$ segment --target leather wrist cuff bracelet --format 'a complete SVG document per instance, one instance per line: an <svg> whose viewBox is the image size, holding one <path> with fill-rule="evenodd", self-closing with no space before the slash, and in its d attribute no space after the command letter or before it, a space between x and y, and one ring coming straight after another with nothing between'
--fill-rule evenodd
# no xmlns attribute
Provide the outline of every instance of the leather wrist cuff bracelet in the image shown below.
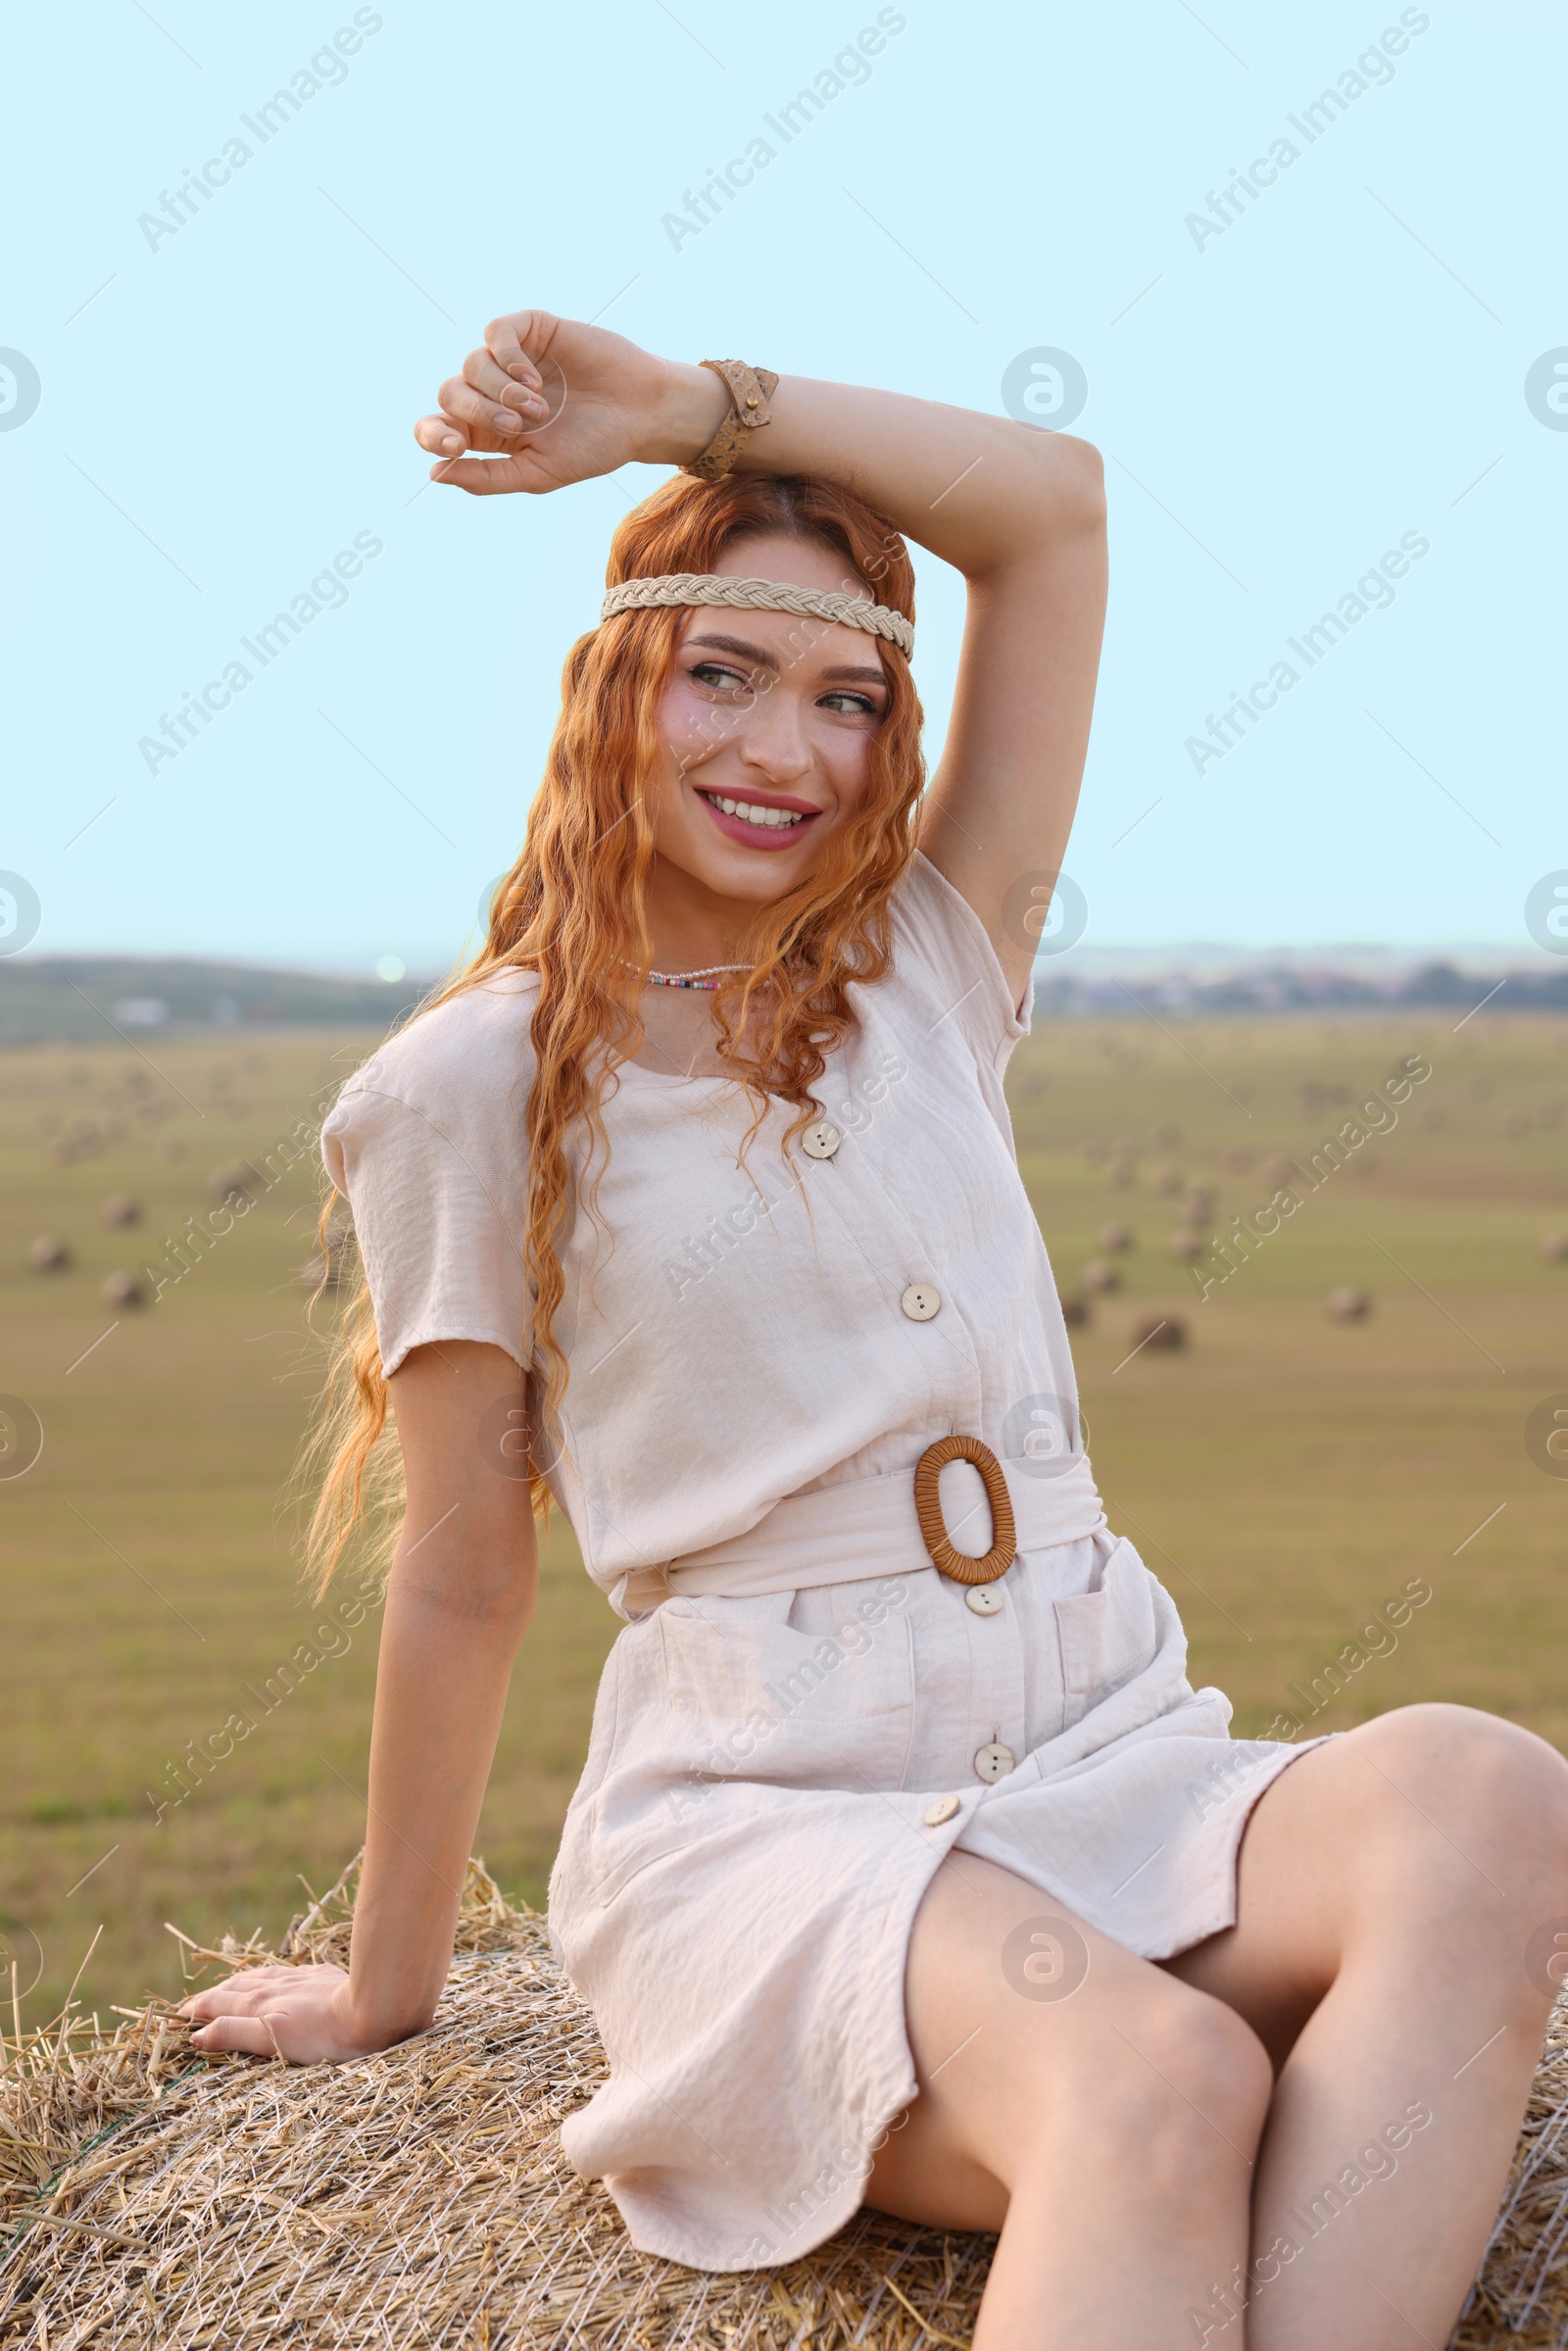
<svg viewBox="0 0 1568 2351"><path fill-rule="evenodd" d="M714 436L697 458L679 469L699 479L711 483L727 475L752 433L771 421L768 402L780 379L776 373L765 369L755 369L743 362L705 360L699 364L719 375L730 395L732 407Z"/></svg>

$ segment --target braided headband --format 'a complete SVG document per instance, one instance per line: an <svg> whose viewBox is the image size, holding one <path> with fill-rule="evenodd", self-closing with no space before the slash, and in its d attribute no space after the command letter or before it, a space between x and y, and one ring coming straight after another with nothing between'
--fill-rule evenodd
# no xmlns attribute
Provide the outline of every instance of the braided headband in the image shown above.
<svg viewBox="0 0 1568 2351"><path fill-rule="evenodd" d="M774 610L850 625L894 643L907 657L912 655L913 625L904 614L870 600L833 591L813 591L788 583L716 575L677 574L633 578L610 589L602 602L601 621L631 609L718 606L755 610Z"/></svg>

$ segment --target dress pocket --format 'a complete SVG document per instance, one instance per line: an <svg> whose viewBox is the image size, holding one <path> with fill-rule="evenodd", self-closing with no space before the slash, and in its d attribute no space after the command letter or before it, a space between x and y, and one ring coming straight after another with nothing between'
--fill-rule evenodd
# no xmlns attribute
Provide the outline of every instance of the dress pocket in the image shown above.
<svg viewBox="0 0 1568 2351"><path fill-rule="evenodd" d="M800 1593L777 1593L749 1600L677 1596L620 1641L613 1730L608 1764L594 1803L593 1871L602 1904L650 1864L703 1837L739 1834L773 1806L769 1791L780 1788L886 1792L902 1786L912 1739L914 1703L906 1578Z"/></svg>
<svg viewBox="0 0 1568 2351"><path fill-rule="evenodd" d="M1119 1540L1102 1564L1099 1588L1054 1602L1062 1665L1065 1703L1064 1728L1071 1728L1101 1702L1148 1668L1158 1650L1153 1580L1131 1544Z"/></svg>
<svg viewBox="0 0 1568 2351"><path fill-rule="evenodd" d="M672 1722L678 1722L703 1770L721 1779L796 1788L893 1789L902 1784L913 1727L913 1687L906 1578L889 1578L749 1599L680 1599L662 1612L665 1671Z"/></svg>

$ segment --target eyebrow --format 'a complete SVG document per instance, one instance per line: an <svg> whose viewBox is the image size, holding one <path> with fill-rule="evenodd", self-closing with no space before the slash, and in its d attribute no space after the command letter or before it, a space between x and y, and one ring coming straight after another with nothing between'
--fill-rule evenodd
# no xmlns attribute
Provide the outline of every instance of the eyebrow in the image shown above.
<svg viewBox="0 0 1568 2351"><path fill-rule="evenodd" d="M726 652L747 660L759 666L779 673L782 665L775 657L763 648L737 637L715 633L686 638L682 651L700 647ZM886 674L880 665L873 667L841 663L825 669L819 673L824 680L860 682L886 687Z"/></svg>

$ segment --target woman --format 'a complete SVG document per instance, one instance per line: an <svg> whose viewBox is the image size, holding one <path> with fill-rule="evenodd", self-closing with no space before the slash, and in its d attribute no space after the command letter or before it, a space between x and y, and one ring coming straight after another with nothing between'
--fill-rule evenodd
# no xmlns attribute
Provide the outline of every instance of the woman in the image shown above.
<svg viewBox="0 0 1568 2351"><path fill-rule="evenodd" d="M780 2263L825 2238L862 2201L926 2224L1001 2231L976 2340L983 2346L1379 2346L1446 2338L1497 2207L1551 1996L1543 1953L1568 1910L1568 1766L1522 1729L1455 1706L1419 1705L1305 1746L1230 1742L1222 1694L1190 1689L1174 1607L1102 1513L1079 1439L1071 1364L1049 1266L1013 1162L1002 1088L1086 755L1105 586L1101 467L1083 442L929 403L715 364L673 366L597 329L527 312L498 321L416 431L438 478L479 494L545 491L638 461L684 467L616 531L604 619L572 651L545 783L476 963L352 1079L326 1126L325 1160L354 1212L371 1309L349 1342L346 1422L316 1530L330 1560L353 1523L392 1407L407 1492L382 1631L366 1853L350 1966L247 1972L186 2003L196 2047L344 2061L423 2030L443 1988L461 1882L536 1572L531 1492L564 1503L591 1573L628 1620L610 1660L551 1888L552 1933L605 2033L612 2079L563 2131L577 2168L608 2182L639 2246L712 2270ZM907 535L965 574L969 615L943 764L922 793Z"/></svg>

